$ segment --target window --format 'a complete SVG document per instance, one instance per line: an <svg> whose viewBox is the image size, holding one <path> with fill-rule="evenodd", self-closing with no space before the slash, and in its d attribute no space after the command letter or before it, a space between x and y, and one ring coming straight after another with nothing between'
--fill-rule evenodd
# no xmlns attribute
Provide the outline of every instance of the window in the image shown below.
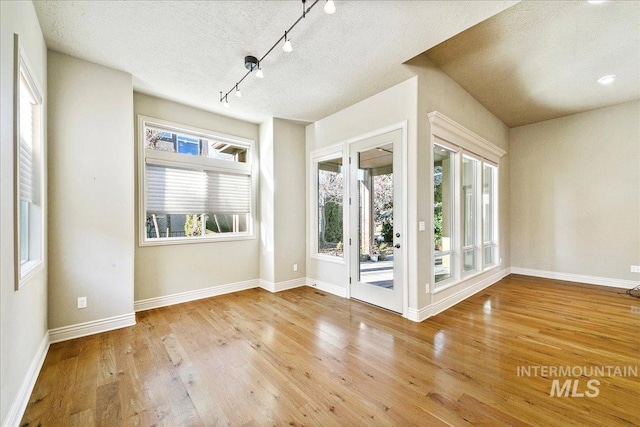
<svg viewBox="0 0 640 427"><path fill-rule="evenodd" d="M433 170L433 228L434 260L433 291L441 290L496 266L499 259L497 205L498 159L506 152L438 113L429 113L432 128Z"/></svg>
<svg viewBox="0 0 640 427"><path fill-rule="evenodd" d="M495 230L497 229L497 215L495 211L495 191L497 180L497 167L485 163L483 166L483 191L482 198L483 220L483 266L488 267L494 265L496 260L497 243Z"/></svg>
<svg viewBox="0 0 640 427"><path fill-rule="evenodd" d="M444 147L435 145L433 150L434 164L434 232L435 258L435 282L437 283L452 277L453 243L454 205L453 188L454 182L455 152Z"/></svg>
<svg viewBox="0 0 640 427"><path fill-rule="evenodd" d="M140 166L141 196L141 244L163 244L253 238L253 218L254 206L252 160L253 141L238 137L234 137L140 116L139 121Z"/></svg>
<svg viewBox="0 0 640 427"><path fill-rule="evenodd" d="M476 270L477 247L476 245L477 241L476 237L477 227L476 220L477 216L476 211L476 205L478 185L477 186L479 167L478 168L479 161L471 157L464 155L462 163L462 197L463 227L463 272L467 273Z"/></svg>
<svg viewBox="0 0 640 427"><path fill-rule="evenodd" d="M43 257L42 253L44 232L42 197L42 173L43 169L42 150L43 139L42 116L43 101L23 51L20 47L16 34L15 39L16 54L15 111L16 116L15 143L15 213L16 279L16 290L43 266Z"/></svg>
<svg viewBox="0 0 640 427"><path fill-rule="evenodd" d="M334 148L329 154L324 149L319 153L312 153L312 196L315 200L313 208L314 216L313 220L315 230L312 234L312 256L322 258L326 260L337 260L343 263L344 257L344 216L343 203L345 190L344 183L343 163L342 150L336 152Z"/></svg>

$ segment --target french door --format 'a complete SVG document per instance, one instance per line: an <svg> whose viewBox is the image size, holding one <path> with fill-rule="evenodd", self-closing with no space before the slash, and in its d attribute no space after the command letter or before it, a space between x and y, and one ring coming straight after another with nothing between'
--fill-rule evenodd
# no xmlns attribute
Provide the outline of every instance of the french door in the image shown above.
<svg viewBox="0 0 640 427"><path fill-rule="evenodd" d="M403 313L403 232L404 216L402 198L403 173L402 166L402 130L398 129L393 131L352 143L349 149L349 163L350 167L349 180L349 216L350 257L349 264L351 297L397 312Z"/></svg>

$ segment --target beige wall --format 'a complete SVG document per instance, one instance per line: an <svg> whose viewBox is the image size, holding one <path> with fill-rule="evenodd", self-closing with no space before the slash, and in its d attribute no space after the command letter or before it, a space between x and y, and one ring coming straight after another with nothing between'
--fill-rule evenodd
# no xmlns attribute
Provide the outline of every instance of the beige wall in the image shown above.
<svg viewBox="0 0 640 427"><path fill-rule="evenodd" d="M417 187L422 190L415 193L418 220L433 224L429 172L432 159L432 150L430 142L430 125L426 115L433 111L437 111L504 150L508 151L509 128L492 114L469 94L429 60L424 54L406 63L409 70L418 76L418 121L417 166ZM425 291L426 285L431 283L431 270L433 262L433 244L430 240L429 233L421 233L417 248L417 280L419 284L418 307L422 308L463 290L470 286L469 282L459 284L439 293L431 295ZM509 153L500 159L499 178L499 235L500 253L503 261L500 270L509 266L509 214L508 209ZM477 282L494 271L475 278L473 282Z"/></svg>
<svg viewBox="0 0 640 427"><path fill-rule="evenodd" d="M42 92L44 104L44 155L46 159L47 72L47 50L32 2L1 1L0 6L0 59L1 75L0 86L1 102L0 107L1 121L0 172L1 176L0 197L0 380L0 421L4 426L10 410L27 375L30 364L38 355L39 348L47 335L47 306L46 193L46 163L45 168L45 185L43 192L45 246L43 252L45 267L18 290L14 291L14 269L13 172L14 129L13 124L13 34L18 34L35 79Z"/></svg>
<svg viewBox="0 0 640 427"><path fill-rule="evenodd" d="M135 259L135 297L136 301L222 285L258 279L259 275L259 239L219 242L139 247L138 240L139 215L136 210ZM258 125L222 116L166 100L134 92L134 115L143 115L250 139L256 142L254 171L258 172ZM135 149L133 142L130 147L132 155ZM256 223L256 232L259 237L260 229Z"/></svg>
<svg viewBox="0 0 640 427"><path fill-rule="evenodd" d="M303 125L285 120L275 118L273 122L274 158L273 162L275 174L274 187L274 236L275 248L274 271L274 282L278 283L305 277L305 232L306 228L305 217L305 178L306 174L305 159L305 129ZM294 263L298 265L297 273L293 271Z"/></svg>
<svg viewBox="0 0 640 427"><path fill-rule="evenodd" d="M133 313L134 183L132 75L49 50L48 61L50 106L49 123L49 197L50 205L49 228L49 325L51 329ZM87 309L77 309L77 297L87 297Z"/></svg>
<svg viewBox="0 0 640 427"><path fill-rule="evenodd" d="M516 128L511 130L511 254L514 267L626 280L638 280L638 273L630 273L630 265L640 265L640 103L636 101Z"/></svg>
<svg viewBox="0 0 640 427"><path fill-rule="evenodd" d="M304 184L305 168L305 132L303 124L273 117L260 125L260 153L261 157L260 170L260 278L271 286L287 281L305 277L305 188ZM293 272L293 264L298 264L298 270Z"/></svg>

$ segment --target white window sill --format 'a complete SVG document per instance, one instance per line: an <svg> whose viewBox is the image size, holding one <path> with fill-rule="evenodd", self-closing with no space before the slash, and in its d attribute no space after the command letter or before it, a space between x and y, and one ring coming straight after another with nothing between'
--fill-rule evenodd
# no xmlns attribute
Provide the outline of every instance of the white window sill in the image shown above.
<svg viewBox="0 0 640 427"><path fill-rule="evenodd" d="M150 239L146 240L141 240L139 244L140 247L153 246L178 245L225 242L251 240L255 240L256 236L253 234L248 234L240 235L236 234L231 236L201 237L197 237L187 238L183 237Z"/></svg>
<svg viewBox="0 0 640 427"><path fill-rule="evenodd" d="M310 258L313 259L320 261L333 263L342 265L346 265L345 264L344 256L342 257L326 255L314 253L310 255Z"/></svg>
<svg viewBox="0 0 640 427"><path fill-rule="evenodd" d="M21 264L20 269L20 276L18 285L18 289L24 285L40 271L44 268L44 261L40 259L41 260L31 260Z"/></svg>

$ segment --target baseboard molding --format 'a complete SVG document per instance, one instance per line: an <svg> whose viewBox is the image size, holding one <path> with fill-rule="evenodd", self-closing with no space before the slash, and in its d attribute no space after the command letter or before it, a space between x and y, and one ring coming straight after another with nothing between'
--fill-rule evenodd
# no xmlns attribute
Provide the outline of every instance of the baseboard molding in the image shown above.
<svg viewBox="0 0 640 427"><path fill-rule="evenodd" d="M307 278L306 281L307 286L315 288L334 295L339 296L343 298L347 298L347 288L320 281L312 278Z"/></svg>
<svg viewBox="0 0 640 427"><path fill-rule="evenodd" d="M430 317L429 312L429 306L420 309L408 308L407 307L406 318L414 322L420 322Z"/></svg>
<svg viewBox="0 0 640 427"><path fill-rule="evenodd" d="M638 286L640 282L636 281L601 277L576 274L558 272L525 268L515 267L511 267L511 273L516 274L551 279L574 282L611 287L629 289Z"/></svg>
<svg viewBox="0 0 640 427"><path fill-rule="evenodd" d="M162 307L173 305L196 300L212 297L225 294L261 287L258 279L216 286L164 296L151 298L137 301L134 302L134 311L137 312Z"/></svg>
<svg viewBox="0 0 640 427"><path fill-rule="evenodd" d="M422 322L428 318L438 314L479 292L497 282L512 273L511 268L506 268L475 283L466 288L439 301L420 309L408 308L406 318L415 322Z"/></svg>
<svg viewBox="0 0 640 427"><path fill-rule="evenodd" d="M294 279L287 281L275 283L271 282L261 279L259 281L259 287L273 293L295 288L303 286L306 284L306 278L302 278Z"/></svg>
<svg viewBox="0 0 640 427"><path fill-rule="evenodd" d="M32 392L48 351L50 344L50 340L49 333L46 333L43 338L39 347L33 358L31 363L15 398L10 407L7 415L2 424L4 427L19 426L25 411Z"/></svg>
<svg viewBox="0 0 640 427"><path fill-rule="evenodd" d="M58 328L49 330L49 339L52 344L55 343L113 330L135 325L136 324L135 313L128 313L130 314L121 315L99 320L86 322Z"/></svg>

